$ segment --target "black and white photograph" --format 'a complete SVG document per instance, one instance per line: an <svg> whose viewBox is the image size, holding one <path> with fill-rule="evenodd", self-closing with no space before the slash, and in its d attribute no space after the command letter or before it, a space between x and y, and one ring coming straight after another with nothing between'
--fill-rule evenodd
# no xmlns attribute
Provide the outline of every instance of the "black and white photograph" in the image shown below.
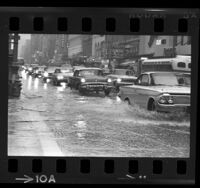
<svg viewBox="0 0 200 188"><path fill-rule="evenodd" d="M8 83L8 156L27 156L106 157L113 157L190 158L190 121L191 105L190 101L191 91L191 36L139 35L122 35L50 34L26 34L10 33L8 39L9 52L8 63L9 74Z"/></svg>

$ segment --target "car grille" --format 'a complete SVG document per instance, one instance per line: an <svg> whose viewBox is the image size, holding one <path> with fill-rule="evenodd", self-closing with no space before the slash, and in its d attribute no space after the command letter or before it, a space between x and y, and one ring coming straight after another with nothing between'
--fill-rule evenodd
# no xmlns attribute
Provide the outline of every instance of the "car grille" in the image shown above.
<svg viewBox="0 0 200 188"><path fill-rule="evenodd" d="M122 82L132 82L132 83L136 80L132 79L122 79Z"/></svg>
<svg viewBox="0 0 200 188"><path fill-rule="evenodd" d="M103 87L105 85L101 84L89 84L85 86L89 87Z"/></svg>
<svg viewBox="0 0 200 188"><path fill-rule="evenodd" d="M174 100L174 104L190 104L190 95L172 95Z"/></svg>

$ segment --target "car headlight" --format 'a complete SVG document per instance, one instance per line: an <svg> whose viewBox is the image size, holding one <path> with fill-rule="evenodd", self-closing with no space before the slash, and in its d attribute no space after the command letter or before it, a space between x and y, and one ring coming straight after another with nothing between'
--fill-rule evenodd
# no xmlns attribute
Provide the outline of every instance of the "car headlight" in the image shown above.
<svg viewBox="0 0 200 188"><path fill-rule="evenodd" d="M28 68L29 71L32 71L32 68Z"/></svg>
<svg viewBox="0 0 200 188"><path fill-rule="evenodd" d="M170 104L174 104L174 101L172 96L171 95L168 99L168 103Z"/></svg>
<svg viewBox="0 0 200 188"><path fill-rule="evenodd" d="M159 98L158 102L161 104L174 104L174 101L172 96L168 95L163 95Z"/></svg>
<svg viewBox="0 0 200 188"><path fill-rule="evenodd" d="M44 77L48 77L48 73L46 71L44 74Z"/></svg>
<svg viewBox="0 0 200 188"><path fill-rule="evenodd" d="M118 83L122 81L121 77L120 79L119 77L117 80Z"/></svg>
<svg viewBox="0 0 200 188"><path fill-rule="evenodd" d="M83 78L81 78L81 82L84 83L86 80Z"/></svg>
<svg viewBox="0 0 200 188"><path fill-rule="evenodd" d="M57 76L57 79L63 79L65 77L61 76Z"/></svg>
<svg viewBox="0 0 200 188"><path fill-rule="evenodd" d="M109 83L113 81L109 78L108 78L107 82L109 82Z"/></svg>

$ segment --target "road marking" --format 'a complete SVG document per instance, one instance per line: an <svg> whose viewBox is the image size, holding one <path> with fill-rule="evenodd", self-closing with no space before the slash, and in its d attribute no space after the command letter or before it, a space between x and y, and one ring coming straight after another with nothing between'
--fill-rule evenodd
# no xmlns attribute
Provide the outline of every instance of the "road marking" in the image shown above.
<svg viewBox="0 0 200 188"><path fill-rule="evenodd" d="M24 175L24 178L17 178L14 180L20 181L24 181L24 183L27 183L34 180L33 178L26 175Z"/></svg>
<svg viewBox="0 0 200 188"><path fill-rule="evenodd" d="M41 145L43 153L43 156L64 156L57 143L53 134L46 124L43 120L39 113L37 112L27 112L29 117L28 119L31 121L33 121L31 123L35 130L39 140L40 140ZM36 120L38 120L38 122L34 122Z"/></svg>

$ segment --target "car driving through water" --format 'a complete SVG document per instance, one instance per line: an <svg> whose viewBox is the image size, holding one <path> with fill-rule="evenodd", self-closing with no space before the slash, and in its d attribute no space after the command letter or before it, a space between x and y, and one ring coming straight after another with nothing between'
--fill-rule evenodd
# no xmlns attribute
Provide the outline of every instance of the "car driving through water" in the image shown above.
<svg viewBox="0 0 200 188"><path fill-rule="evenodd" d="M114 87L115 88L118 93L119 91L119 87L121 86L130 85L134 84L137 78L132 70L124 69L115 69L111 75L110 73L107 77L111 79Z"/></svg>
<svg viewBox="0 0 200 188"><path fill-rule="evenodd" d="M73 70L72 68L68 68L60 67L62 68L57 68L53 74L52 77L52 81L53 85L56 85L57 86L61 84L62 83L67 83L65 84L69 83L69 77L73 76Z"/></svg>
<svg viewBox="0 0 200 188"><path fill-rule="evenodd" d="M72 89L73 88L77 90L79 90L80 93L91 92L96 92L96 93L100 92L104 92L106 94L104 95L109 95L110 92L112 88L111 81L112 83L111 79L104 76L103 73L102 69L98 68L91 67L83 68L79 67L81 68L76 68L72 77L70 77L68 86Z"/></svg>
<svg viewBox="0 0 200 188"><path fill-rule="evenodd" d="M43 82L46 82L44 83L49 82L52 80L52 77L56 69L60 69L60 67L56 66L50 66L46 68L44 73L43 74Z"/></svg>
<svg viewBox="0 0 200 188"><path fill-rule="evenodd" d="M145 72L140 75L136 81L135 85L127 86L121 86L120 89L119 95L121 99L129 104L138 104L139 106L151 111L172 112L181 111L185 111L190 112L190 87L187 86L180 83L177 75L181 73L171 72Z"/></svg>

